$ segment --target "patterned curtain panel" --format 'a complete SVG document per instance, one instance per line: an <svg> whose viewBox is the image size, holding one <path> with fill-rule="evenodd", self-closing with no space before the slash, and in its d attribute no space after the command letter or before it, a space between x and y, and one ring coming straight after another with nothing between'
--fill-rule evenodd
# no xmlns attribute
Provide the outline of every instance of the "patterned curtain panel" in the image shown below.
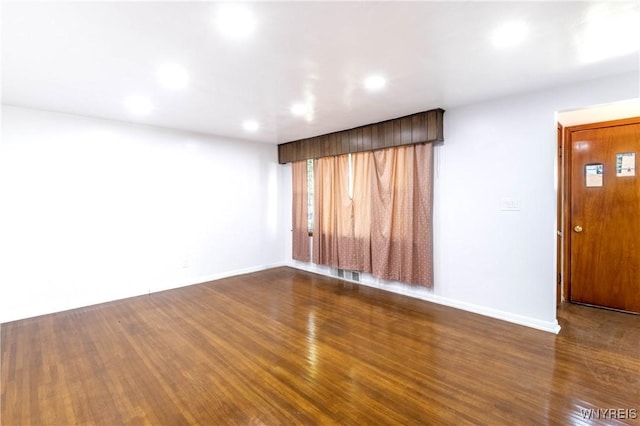
<svg viewBox="0 0 640 426"><path fill-rule="evenodd" d="M433 144L422 144L361 153L316 159L314 165L314 219L313 262L334 267L369 272L378 277L427 286L433 286L432 218L433 170ZM351 165L351 181L348 173Z"/></svg>
<svg viewBox="0 0 640 426"><path fill-rule="evenodd" d="M348 269L367 272L372 272L371 259L372 261L371 246L371 215L372 211L371 207L372 163L373 156L371 152L364 152L362 153L352 154L353 203L354 231L354 264L350 267L344 267Z"/></svg>
<svg viewBox="0 0 640 426"><path fill-rule="evenodd" d="M355 265L353 203L349 194L349 155L318 158L314 163L314 217L313 262L319 264L348 269Z"/></svg>
<svg viewBox="0 0 640 426"><path fill-rule="evenodd" d="M292 189L293 195L292 218L293 228L292 239L292 255L293 259L307 262L310 261L309 235L308 224L308 196L307 173L307 160L292 162Z"/></svg>
<svg viewBox="0 0 640 426"><path fill-rule="evenodd" d="M433 144L422 144L372 152L373 157L371 195L371 262L373 275L387 279L397 280L407 283L433 286L432 210L433 177Z"/></svg>

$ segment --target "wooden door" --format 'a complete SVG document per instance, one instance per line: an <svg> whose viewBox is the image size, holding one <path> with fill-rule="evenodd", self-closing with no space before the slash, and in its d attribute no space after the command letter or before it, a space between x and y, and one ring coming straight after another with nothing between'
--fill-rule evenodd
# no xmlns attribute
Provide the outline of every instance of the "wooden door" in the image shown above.
<svg viewBox="0 0 640 426"><path fill-rule="evenodd" d="M640 118L599 124L575 127L568 131L571 154L570 224L566 232L570 234L570 301L634 312L640 312L640 177L636 166L640 166Z"/></svg>

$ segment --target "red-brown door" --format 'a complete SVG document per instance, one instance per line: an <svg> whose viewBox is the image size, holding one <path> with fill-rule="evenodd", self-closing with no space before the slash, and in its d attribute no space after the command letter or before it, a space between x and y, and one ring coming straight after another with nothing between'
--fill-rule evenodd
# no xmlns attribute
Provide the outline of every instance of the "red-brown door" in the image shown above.
<svg viewBox="0 0 640 426"><path fill-rule="evenodd" d="M570 301L640 313L640 169L640 118L592 125L578 126L570 129L571 168L570 223L566 232L570 234Z"/></svg>

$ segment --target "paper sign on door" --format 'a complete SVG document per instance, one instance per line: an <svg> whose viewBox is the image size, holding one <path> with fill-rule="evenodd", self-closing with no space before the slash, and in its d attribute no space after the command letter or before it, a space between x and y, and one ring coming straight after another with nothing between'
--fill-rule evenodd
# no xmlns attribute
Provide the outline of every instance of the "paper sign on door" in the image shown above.
<svg viewBox="0 0 640 426"><path fill-rule="evenodd" d="M586 187L603 187L603 164L589 164L585 166Z"/></svg>
<svg viewBox="0 0 640 426"><path fill-rule="evenodd" d="M616 176L619 177L631 176L635 176L635 153L618 153L616 161Z"/></svg>

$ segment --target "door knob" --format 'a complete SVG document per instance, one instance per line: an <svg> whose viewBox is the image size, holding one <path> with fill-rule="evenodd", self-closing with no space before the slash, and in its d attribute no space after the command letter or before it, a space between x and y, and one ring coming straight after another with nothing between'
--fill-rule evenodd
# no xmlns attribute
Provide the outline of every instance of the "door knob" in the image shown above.
<svg viewBox="0 0 640 426"><path fill-rule="evenodd" d="M582 232L583 230L584 229L580 226L578 225L574 227L574 231L578 233Z"/></svg>

